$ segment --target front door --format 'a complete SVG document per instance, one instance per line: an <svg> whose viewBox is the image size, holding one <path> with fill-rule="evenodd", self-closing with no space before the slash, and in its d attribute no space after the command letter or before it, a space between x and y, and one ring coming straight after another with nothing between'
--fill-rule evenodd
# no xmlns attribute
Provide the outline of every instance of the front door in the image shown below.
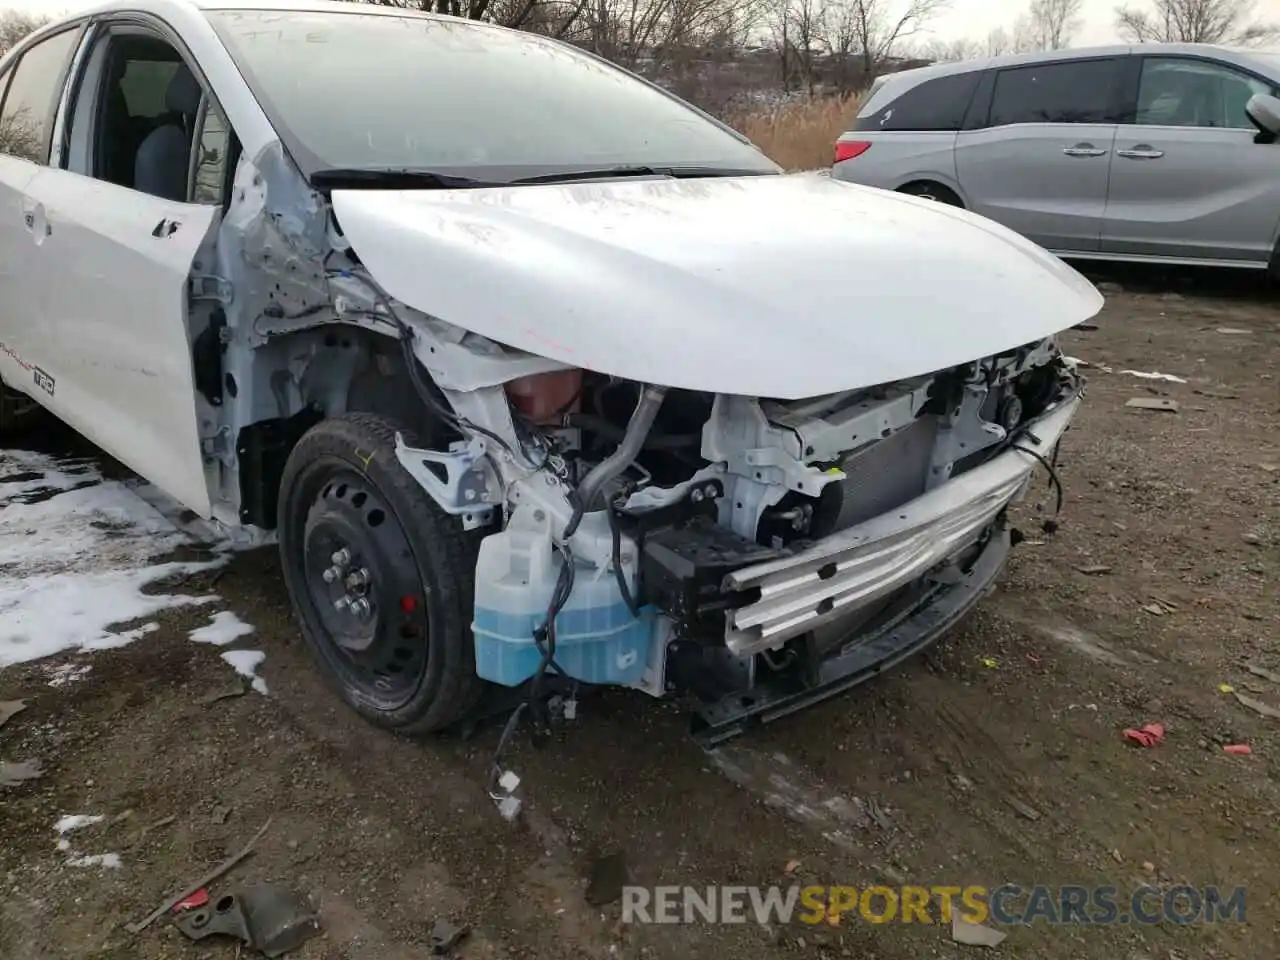
<svg viewBox="0 0 1280 960"><path fill-rule="evenodd" d="M49 231L37 247L37 275L47 278L44 294L44 321L36 350L50 381L43 387L48 405L96 444L192 510L207 518L210 502L200 444L187 313L189 281L198 252L209 243L219 219L219 207L163 199L65 170L45 168L29 184L25 193Z"/></svg>
<svg viewBox="0 0 1280 960"><path fill-rule="evenodd" d="M1142 63L1134 123L1119 126L1104 222L1102 250L1109 253L1174 259L1266 263L1270 260L1280 214L1280 144L1254 142L1257 133L1244 108L1253 93L1272 93L1271 85L1234 68L1209 61L1183 57L1145 57Z"/></svg>
<svg viewBox="0 0 1280 960"><path fill-rule="evenodd" d="M29 234L30 283L39 291L40 315L25 341L43 373L40 398L79 432L190 509L207 518L211 508L200 436L188 318L191 276L199 256L204 273L222 211L218 203L192 203L192 150L204 92L192 69L169 43L132 24L95 26L72 82L79 88L66 98L54 131L53 159L26 184L23 201L35 227Z"/></svg>
<svg viewBox="0 0 1280 960"><path fill-rule="evenodd" d="M1005 225L1053 251L1098 251L1116 128L1114 107L1120 79L1121 58L1056 61L998 70L987 120L979 129L961 131L956 140L957 177L972 210Z"/></svg>

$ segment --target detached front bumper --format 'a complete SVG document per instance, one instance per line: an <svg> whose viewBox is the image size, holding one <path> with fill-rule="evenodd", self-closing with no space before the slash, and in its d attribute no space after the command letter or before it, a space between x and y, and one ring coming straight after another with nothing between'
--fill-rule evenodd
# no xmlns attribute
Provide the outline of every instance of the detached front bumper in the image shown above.
<svg viewBox="0 0 1280 960"><path fill-rule="evenodd" d="M1019 495L1037 463L1036 458L1014 447L889 513L824 538L799 554L736 570L724 579L726 594L757 593L757 598L733 609L726 618L725 643L730 651L740 657L779 647L788 640L847 617L920 578L979 542L987 533L996 517ZM1076 412L1081 399L1077 395L1056 405L1029 426L1018 443L1048 460Z"/></svg>

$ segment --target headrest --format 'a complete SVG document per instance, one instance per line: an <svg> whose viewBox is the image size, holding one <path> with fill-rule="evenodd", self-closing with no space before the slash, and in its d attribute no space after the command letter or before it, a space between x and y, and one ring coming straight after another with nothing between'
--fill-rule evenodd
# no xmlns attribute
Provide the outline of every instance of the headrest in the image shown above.
<svg viewBox="0 0 1280 960"><path fill-rule="evenodd" d="M166 96L166 109L192 118L198 112L202 91L199 83L185 64L180 64L167 89Z"/></svg>

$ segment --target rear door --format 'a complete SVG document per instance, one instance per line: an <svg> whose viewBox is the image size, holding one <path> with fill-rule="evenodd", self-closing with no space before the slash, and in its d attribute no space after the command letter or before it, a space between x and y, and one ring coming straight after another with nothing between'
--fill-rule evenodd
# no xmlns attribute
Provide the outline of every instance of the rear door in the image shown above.
<svg viewBox="0 0 1280 960"><path fill-rule="evenodd" d="M0 376L8 386L47 401L49 395L40 388L40 358L35 342L44 313L43 290L32 278L44 226L26 191L48 159L55 113L64 88L69 64L83 32L78 25L50 36L27 48L0 78Z"/></svg>
<svg viewBox="0 0 1280 960"><path fill-rule="evenodd" d="M1244 110L1252 94L1273 92L1272 84L1230 65L1193 57L1152 55L1135 64L1136 103L1128 122L1119 126L1104 222L1102 250L1107 253L1173 259L1268 263L1280 218L1280 144L1255 142L1257 131Z"/></svg>
<svg viewBox="0 0 1280 960"><path fill-rule="evenodd" d="M50 166L40 169L25 188L26 201L44 227L35 237L32 279L41 288L43 313L33 349L47 375L47 404L82 433L151 482L204 517L210 514L210 499L199 436L188 313L190 280L197 255L210 249L221 211L218 205L189 202L190 192L173 198L150 195L102 177L134 174L132 161L114 168L104 164L133 116L113 85L138 72L114 58L117 37L104 27L97 30L69 103L75 107L60 125L69 128L61 140L72 145L90 140L82 173ZM118 49L145 50L130 57L177 57L176 52L124 44ZM154 125L187 124L186 118L158 117ZM189 170L190 154L172 159ZM171 78L172 71L155 71L156 78ZM77 150L68 150L74 167Z"/></svg>
<svg viewBox="0 0 1280 960"><path fill-rule="evenodd" d="M957 175L970 209L1014 229L1048 249L1069 252L1098 251L1122 86L1124 56L1042 62L996 70L990 89L990 105L984 116L958 135L956 143Z"/></svg>

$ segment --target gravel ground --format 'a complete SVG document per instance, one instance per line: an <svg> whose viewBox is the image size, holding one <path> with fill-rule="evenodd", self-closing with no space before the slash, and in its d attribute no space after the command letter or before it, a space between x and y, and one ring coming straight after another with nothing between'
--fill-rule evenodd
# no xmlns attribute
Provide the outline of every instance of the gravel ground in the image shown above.
<svg viewBox="0 0 1280 960"><path fill-rule="evenodd" d="M324 688L292 626L273 551L244 552L221 572L186 574L183 591L216 594L254 630L269 691L204 702L234 679L215 646L188 642L188 632L209 622L208 608L182 608L159 617L160 629L123 648L0 669L0 700L27 698L28 708L0 728L0 758L39 758L44 776L0 794L0 956L7 958L234 958L229 941L188 942L165 920L132 938L123 927L242 846L270 818L256 852L215 889L258 881L285 882L319 903L325 932L290 956L353 960L428 957L431 924L444 917L471 928L457 955L470 958L959 957L981 949L955 944L944 924L872 924L852 916L839 925L624 925L617 904L591 907L583 892L597 858L621 851L635 884L1075 884L1247 886L1247 924L1015 926L992 955L1049 960L1178 960L1280 956L1275 864L1280 858L1279 723L1226 693L1280 707L1280 684L1245 668L1280 671L1280 314L1273 294L1232 274L1176 283L1155 275L1111 277L1098 330L1070 332L1066 350L1089 365L1088 402L1061 450L1066 503L1057 533L1041 534L1035 509L1052 499L1041 487L1018 519L1026 535L998 589L944 642L886 677L708 756L689 740L680 714L641 695L610 693L583 701L577 722L540 750L521 739L510 761L524 779L527 813L515 826L500 820L485 790L497 729L482 727L471 740L401 741L362 724ZM1155 721L1167 728L1164 742L1148 750L1126 743L1119 731ZM58 850L54 822L70 813L106 818L65 835L69 850ZM70 856L118 853L120 867L70 865ZM1126 408L1130 398L1176 400L1177 413ZM51 669L91 665L81 679L50 687ZM1173 374L1187 382L1138 378L1124 370ZM1226 755L1222 745L1244 743L1252 756ZM728 766L747 773L745 786L724 775Z"/></svg>

